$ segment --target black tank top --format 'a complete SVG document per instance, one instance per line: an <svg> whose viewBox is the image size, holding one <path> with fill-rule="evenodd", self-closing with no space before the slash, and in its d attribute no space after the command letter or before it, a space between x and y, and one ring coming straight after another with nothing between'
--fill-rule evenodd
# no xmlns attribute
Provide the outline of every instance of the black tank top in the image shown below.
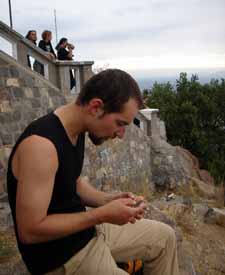
<svg viewBox="0 0 225 275"><path fill-rule="evenodd" d="M79 135L76 146L72 144L60 120L54 113L51 113L34 121L28 126L19 138L11 153L9 160L7 178L8 196L14 222L16 236L19 250L26 265L31 274L43 274L60 266L70 259L73 255L81 249L93 238L95 231L95 227L92 227L78 233L74 234L55 240L34 244L27 244L21 243L18 237L18 234L16 222L16 199L17 181L12 172L12 158L20 142L29 136L36 135L44 137L50 140L54 145L57 151L59 166L55 178L53 193L48 210L48 214L59 213L70 213L86 211L76 191L76 180L80 175L82 169L84 154L84 147L85 137L83 133Z"/></svg>

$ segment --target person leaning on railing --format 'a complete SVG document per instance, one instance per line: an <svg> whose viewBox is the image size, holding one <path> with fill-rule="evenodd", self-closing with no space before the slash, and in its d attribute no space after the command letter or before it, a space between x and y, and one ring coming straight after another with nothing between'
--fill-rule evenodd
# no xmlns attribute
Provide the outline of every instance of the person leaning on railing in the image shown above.
<svg viewBox="0 0 225 275"><path fill-rule="evenodd" d="M59 42L56 47L57 53L57 58L60 60L72 60L73 58L73 52L74 48L75 48L73 44L68 43L68 39L66 38L61 38ZM71 89L76 85L75 83L75 79L72 71L70 68L70 89Z"/></svg>
<svg viewBox="0 0 225 275"><path fill-rule="evenodd" d="M35 30L29 30L26 35L25 38L32 42L32 43L36 45L37 38L37 34ZM30 56L28 54L27 57L27 65L31 68Z"/></svg>
<svg viewBox="0 0 225 275"><path fill-rule="evenodd" d="M42 34L42 41L41 39L38 45L41 49L45 51L48 57L53 60L56 59L56 55L53 48L51 43L52 37L52 32L48 30L45 30Z"/></svg>
<svg viewBox="0 0 225 275"><path fill-rule="evenodd" d="M42 50L46 52L47 57L51 59L51 60L55 60L56 59L56 55L52 46L51 42L52 38L52 34L51 31L47 30L45 30L42 34L42 40L39 41L38 47L42 49ZM44 65L39 63L39 67L37 71L41 74L44 75Z"/></svg>
<svg viewBox="0 0 225 275"><path fill-rule="evenodd" d="M37 34L36 30L29 30L25 37L27 39L32 42L35 46L37 46L37 42L36 44L37 38ZM40 61L34 60L33 66L33 70L43 75L44 75L44 69L43 65L39 62ZM30 55L27 55L27 65L32 69L30 58Z"/></svg>

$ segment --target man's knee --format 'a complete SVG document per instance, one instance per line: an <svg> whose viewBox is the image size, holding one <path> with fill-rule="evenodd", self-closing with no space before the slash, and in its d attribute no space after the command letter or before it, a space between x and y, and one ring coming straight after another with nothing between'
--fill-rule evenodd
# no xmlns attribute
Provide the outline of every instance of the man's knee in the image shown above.
<svg viewBox="0 0 225 275"><path fill-rule="evenodd" d="M174 229L168 225L164 223L156 221L152 221L152 223L149 223L149 242L146 238L146 245L147 251L146 255L148 257L143 260L147 261L163 257L171 253L171 255L175 253L176 247L176 237ZM151 233L153 229L154 227L154 238L152 239Z"/></svg>
<svg viewBox="0 0 225 275"><path fill-rule="evenodd" d="M164 223L160 222L158 222L159 229L157 230L159 230L159 234L167 240L170 241L176 241L176 237L174 229L170 226Z"/></svg>
<svg viewBox="0 0 225 275"><path fill-rule="evenodd" d="M157 239L156 243L160 242L164 246L168 244L175 246L176 244L176 237L174 229L170 226L164 223L156 221L153 221L154 225L154 228L157 236L156 240ZM152 226L153 224L149 226L149 230L151 233Z"/></svg>
<svg viewBox="0 0 225 275"><path fill-rule="evenodd" d="M175 246L176 244L176 237L175 230L171 227L167 225L166 224L167 228L167 242L172 245Z"/></svg>

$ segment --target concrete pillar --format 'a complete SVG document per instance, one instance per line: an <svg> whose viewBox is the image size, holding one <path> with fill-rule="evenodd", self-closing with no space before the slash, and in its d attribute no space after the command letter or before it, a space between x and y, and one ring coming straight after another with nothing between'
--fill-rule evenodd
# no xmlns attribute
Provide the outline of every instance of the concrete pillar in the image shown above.
<svg viewBox="0 0 225 275"><path fill-rule="evenodd" d="M70 94L70 79L69 66L65 66L61 65L60 67L59 65L59 83L60 89L64 92L62 93L69 94Z"/></svg>

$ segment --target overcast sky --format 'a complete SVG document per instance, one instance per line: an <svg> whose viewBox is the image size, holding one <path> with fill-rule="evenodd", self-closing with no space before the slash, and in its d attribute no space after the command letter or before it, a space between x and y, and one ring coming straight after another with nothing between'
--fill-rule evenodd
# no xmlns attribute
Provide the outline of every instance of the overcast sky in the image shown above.
<svg viewBox="0 0 225 275"><path fill-rule="evenodd" d="M54 15L54 8L57 12L58 38L68 37L70 41L76 45L75 60L94 60L100 67L107 64L111 67L118 67L129 70L180 68L225 68L225 0L107 0L96 0L92 1L82 0L69 0L65 1L47 0L34 1L30 0L11 0L12 8L14 29L24 35L30 29L38 30L38 39L45 28L53 31L53 41L55 46ZM8 0L1 0L0 19L9 25Z"/></svg>

